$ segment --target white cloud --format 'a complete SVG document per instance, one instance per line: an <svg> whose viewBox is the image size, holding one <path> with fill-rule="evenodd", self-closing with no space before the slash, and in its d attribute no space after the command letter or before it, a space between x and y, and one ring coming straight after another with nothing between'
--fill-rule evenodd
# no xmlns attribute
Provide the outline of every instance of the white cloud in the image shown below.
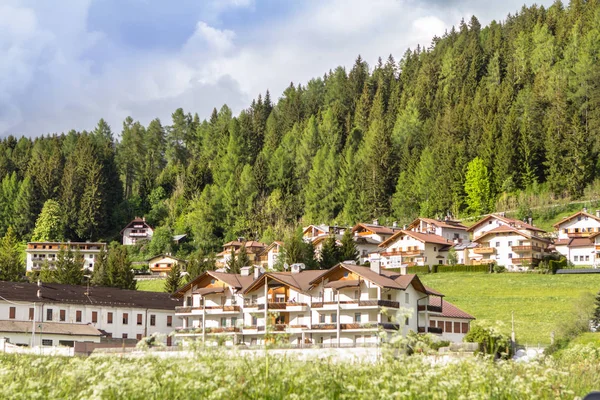
<svg viewBox="0 0 600 400"><path fill-rule="evenodd" d="M167 51L130 50L121 48L101 32L91 32L87 25L90 1L69 0L61 2L37 2L27 7L20 2L0 7L0 135L17 134L37 135L74 129L91 129L100 117L107 119L115 132L119 132L123 119L130 115L146 124L156 116L168 124L172 113L178 106L207 118L212 108L227 103L236 112L249 105L252 98L269 88L275 99L290 82L303 83L339 65L350 67L358 54L371 63L392 53L398 60L407 48L418 44L429 45L433 35L441 35L461 18L469 19L471 10L479 16L483 25L493 18L501 18L520 7L518 0L510 0L490 11L486 5L468 0L454 2L451 9L442 3L419 0L331 0L327 1L307 0L296 13L283 18L273 17L267 23L220 27L217 16L233 8L246 7L257 12L253 0L229 0L225 2L210 1L207 14L202 15L190 37L178 48ZM100 65L94 57L101 49L106 56Z"/></svg>

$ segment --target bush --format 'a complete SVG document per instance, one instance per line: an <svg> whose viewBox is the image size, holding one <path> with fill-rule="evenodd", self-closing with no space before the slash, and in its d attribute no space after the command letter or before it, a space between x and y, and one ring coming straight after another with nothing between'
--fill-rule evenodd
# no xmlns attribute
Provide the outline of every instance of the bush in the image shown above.
<svg viewBox="0 0 600 400"><path fill-rule="evenodd" d="M441 273L446 272L489 272L490 267L487 265L464 265L460 264L455 266L447 265L436 265L435 272Z"/></svg>
<svg viewBox="0 0 600 400"><path fill-rule="evenodd" d="M470 330L464 338L464 342L473 342L478 343L481 352L492 355L496 358L497 357L508 359L512 356L511 340L508 336L500 332L500 331L497 327L486 325L482 322L473 323Z"/></svg>
<svg viewBox="0 0 600 400"><path fill-rule="evenodd" d="M425 266L415 266L407 267L407 273L410 274L429 274L430 272L430 267L427 265L423 265Z"/></svg>
<svg viewBox="0 0 600 400"><path fill-rule="evenodd" d="M493 267L493 271L496 273L502 273L506 272L506 267L501 265L494 265Z"/></svg>

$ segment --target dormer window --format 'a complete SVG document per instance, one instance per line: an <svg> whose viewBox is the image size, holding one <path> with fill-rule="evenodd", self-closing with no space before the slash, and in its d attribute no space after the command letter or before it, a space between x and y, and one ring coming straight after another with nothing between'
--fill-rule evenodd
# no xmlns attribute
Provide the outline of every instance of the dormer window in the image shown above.
<svg viewBox="0 0 600 400"><path fill-rule="evenodd" d="M214 278L212 279L211 280L211 284L215 284L216 280Z"/></svg>
<svg viewBox="0 0 600 400"><path fill-rule="evenodd" d="M349 272L347 271L345 271L343 276L346 277L348 277L349 276Z"/></svg>

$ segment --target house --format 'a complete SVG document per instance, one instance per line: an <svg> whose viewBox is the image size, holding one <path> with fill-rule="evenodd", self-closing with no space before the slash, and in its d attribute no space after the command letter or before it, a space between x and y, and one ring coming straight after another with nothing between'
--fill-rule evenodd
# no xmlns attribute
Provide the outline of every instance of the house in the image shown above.
<svg viewBox="0 0 600 400"><path fill-rule="evenodd" d="M170 297L167 293L146 292L105 287L92 287L43 283L38 284L7 282L0 282L0 330L4 330L13 343L30 346L48 346L65 345L72 346L74 342L99 342L98 330L104 338L127 339L140 339L155 333L167 335L175 329L175 307L181 305L181 301ZM166 336L163 341L169 345L172 339Z"/></svg>
<svg viewBox="0 0 600 400"><path fill-rule="evenodd" d="M378 260L384 268L397 268L405 266L422 265L443 264L447 264L448 252L449 248L454 244L451 241L434 233L425 233L409 230L402 230L397 232L379 245L380 252L376 253L371 253L370 258L371 263Z"/></svg>
<svg viewBox="0 0 600 400"><path fill-rule="evenodd" d="M177 337L183 338L221 341L226 344L262 345L272 341L299 346L309 345L332 346L362 346L375 345L380 342L382 332L386 332L388 340L394 334L404 335L410 331L432 333L451 340L460 340L468 330L472 317L442 300L443 294L425 287L415 275L402 275L397 272L382 269L375 261L369 268L341 262L329 270L303 270L300 265L292 265L289 272L263 272L257 267L252 274L249 268L243 268L241 274L208 271L177 291L175 296L184 299L184 305L176 309L176 315L183 319L183 327L177 331ZM451 322L450 329L446 329L446 322ZM443 327L439 327L438 321L443 321ZM432 300L436 296L441 300Z"/></svg>
<svg viewBox="0 0 600 400"><path fill-rule="evenodd" d="M164 254L160 254L153 257L148 260L148 264L149 268L153 275L167 276L170 271L175 264L179 264L184 269L187 262L184 260L174 257L169 253Z"/></svg>
<svg viewBox="0 0 600 400"><path fill-rule="evenodd" d="M431 233L450 241L457 242L455 243L469 242L469 237L468 228L457 221L448 218L441 220L419 217L412 222L407 228L407 230L423 233Z"/></svg>
<svg viewBox="0 0 600 400"><path fill-rule="evenodd" d="M503 212L499 214L490 214L485 216L470 227L468 228L468 232L472 232L474 240L485 233L500 226L510 226L523 231L533 236L539 236L546 233L543 229L533 226L530 218L528 222L521 221L517 219L510 218L505 216Z"/></svg>
<svg viewBox="0 0 600 400"><path fill-rule="evenodd" d="M283 251L283 242L279 241L275 241L258 254L258 259L260 266L268 270L272 270L277 263L278 260Z"/></svg>
<svg viewBox="0 0 600 400"><path fill-rule="evenodd" d="M381 243L388 239L395 233L402 229L395 226L390 227L379 225L378 220L374 220L372 224L363 223L359 223L352 228L352 232L354 236L361 237L369 238Z"/></svg>
<svg viewBox="0 0 600 400"><path fill-rule="evenodd" d="M129 223L126 227L121 230L121 234L123 237L122 245L134 245L140 241L150 241L153 235L154 229L144 220L146 219L137 217Z"/></svg>
<svg viewBox="0 0 600 400"><path fill-rule="evenodd" d="M596 243L600 230L600 210L596 210L595 215L591 214L584 208L583 210L566 217L557 223L553 225L557 232L557 238L554 242L555 250L562 255L573 264L581 266L597 265L597 252Z"/></svg>
<svg viewBox="0 0 600 400"><path fill-rule="evenodd" d="M83 258L83 263L82 267L89 270L93 270L97 254L101 251L102 248L106 249L106 244L98 242L72 242L31 242L27 243L26 251L26 269L27 273L35 271L39 271L46 262L51 269L54 268L58 255L61 250L66 251L70 249L73 253L79 253Z"/></svg>
<svg viewBox="0 0 600 400"><path fill-rule="evenodd" d="M330 235L343 235L347 227L338 226L322 225L310 225L302 229L303 231L302 236L304 241L308 242L313 241L317 238L326 237Z"/></svg>
<svg viewBox="0 0 600 400"><path fill-rule="evenodd" d="M511 270L522 270L537 266L542 259L551 252L551 240L535 235L538 232L522 226L519 228L513 225L500 224L492 229L485 231L473 240L479 246L470 249L470 256L472 264L477 265L493 263L504 266Z"/></svg>
<svg viewBox="0 0 600 400"><path fill-rule="evenodd" d="M250 261L253 265L259 262L259 255L267 246L266 244L255 241L247 241L243 238L239 237L237 241L231 241L223 245L223 251L222 251L216 255L216 265L219 267L225 267L231 257L232 251L237 256L243 246Z"/></svg>

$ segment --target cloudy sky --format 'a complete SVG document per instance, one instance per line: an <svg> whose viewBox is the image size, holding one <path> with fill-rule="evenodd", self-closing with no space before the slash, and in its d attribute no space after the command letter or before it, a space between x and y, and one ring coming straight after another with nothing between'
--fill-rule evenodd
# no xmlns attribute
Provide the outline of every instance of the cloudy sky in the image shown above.
<svg viewBox="0 0 600 400"><path fill-rule="evenodd" d="M483 25L494 19L500 20L520 9L524 0L485 1L471 0L108 0L0 0L0 137L10 134L33 136L70 130L92 129L99 118L105 118L118 135L125 117L129 115L146 124L156 116L169 125L171 113L178 107L206 118L213 108L226 103L236 112L245 107L259 93L269 89L275 99L291 81L303 83L339 65L350 66L359 53L373 66L379 56L387 57L391 52L398 60L406 49L421 44L429 45L431 38L475 14ZM538 4L549 6L552 0L537 0Z"/></svg>

